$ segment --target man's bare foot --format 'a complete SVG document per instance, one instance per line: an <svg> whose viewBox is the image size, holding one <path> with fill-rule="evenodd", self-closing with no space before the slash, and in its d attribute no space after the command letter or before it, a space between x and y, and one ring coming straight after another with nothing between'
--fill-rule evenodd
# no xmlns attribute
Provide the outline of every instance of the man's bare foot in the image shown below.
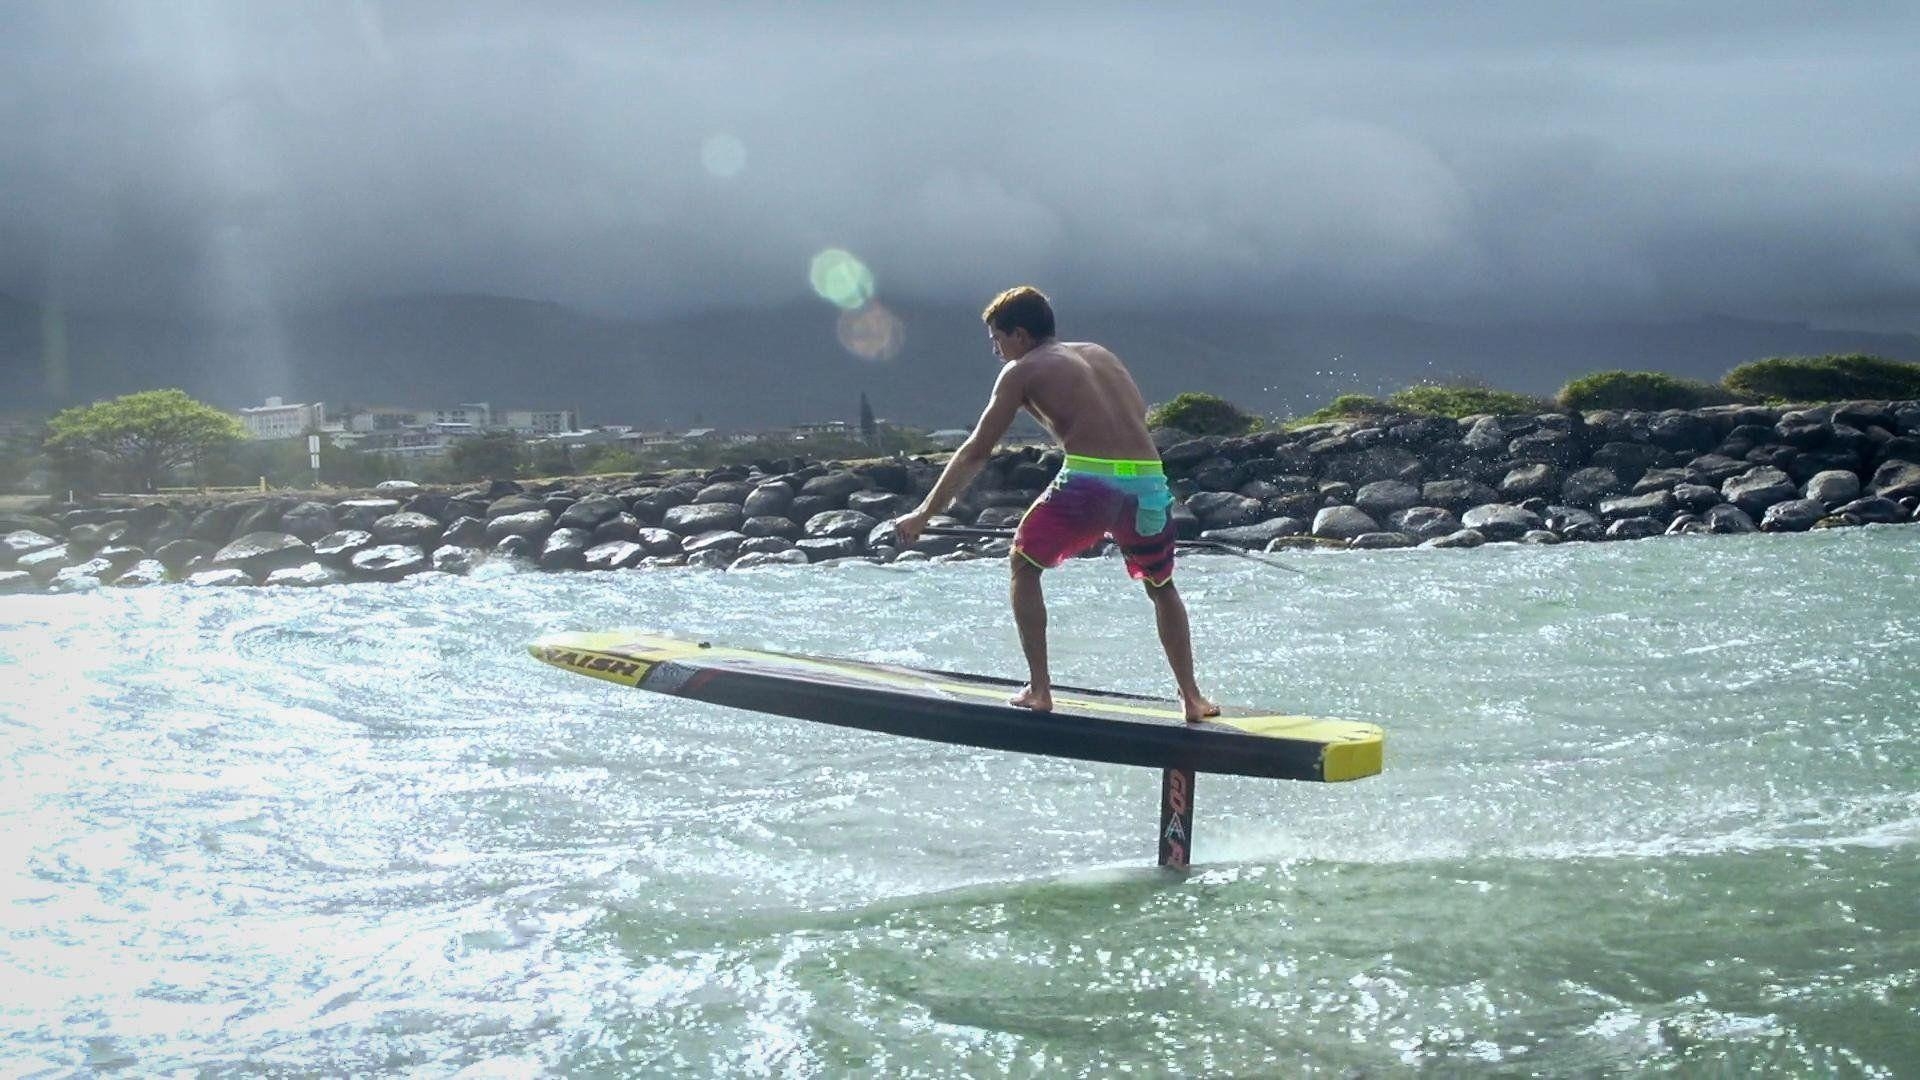
<svg viewBox="0 0 1920 1080"><path fill-rule="evenodd" d="M1207 718L1218 716L1221 712L1220 707L1209 700L1201 696L1187 697L1183 695L1182 699L1186 720L1190 723L1196 723Z"/></svg>
<svg viewBox="0 0 1920 1080"><path fill-rule="evenodd" d="M1050 688L1035 689L1032 684L1027 684L1009 703L1017 707L1021 707L1043 712L1051 711L1052 707Z"/></svg>

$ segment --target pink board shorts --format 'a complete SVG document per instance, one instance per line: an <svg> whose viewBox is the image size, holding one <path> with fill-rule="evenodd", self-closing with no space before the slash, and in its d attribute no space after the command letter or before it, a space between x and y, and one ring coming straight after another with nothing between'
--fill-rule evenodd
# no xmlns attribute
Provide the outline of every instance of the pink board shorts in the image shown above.
<svg viewBox="0 0 1920 1080"><path fill-rule="evenodd" d="M1172 498L1158 461L1138 462L1085 458L1069 455L1049 488L1030 507L1015 530L1014 551L1042 569L1052 569L1110 536L1120 546L1130 578L1163 587L1173 576L1177 526L1170 513Z"/></svg>

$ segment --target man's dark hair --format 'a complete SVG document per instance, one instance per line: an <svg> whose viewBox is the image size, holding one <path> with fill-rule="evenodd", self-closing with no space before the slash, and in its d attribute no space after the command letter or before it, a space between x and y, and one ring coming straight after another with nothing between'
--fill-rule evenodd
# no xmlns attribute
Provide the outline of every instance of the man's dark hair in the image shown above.
<svg viewBox="0 0 1920 1080"><path fill-rule="evenodd" d="M1052 307L1046 296L1034 287L1022 285L1003 291L990 302L982 313L983 320L1001 333L1009 334L1018 329L1025 329L1036 342L1055 336L1055 319Z"/></svg>

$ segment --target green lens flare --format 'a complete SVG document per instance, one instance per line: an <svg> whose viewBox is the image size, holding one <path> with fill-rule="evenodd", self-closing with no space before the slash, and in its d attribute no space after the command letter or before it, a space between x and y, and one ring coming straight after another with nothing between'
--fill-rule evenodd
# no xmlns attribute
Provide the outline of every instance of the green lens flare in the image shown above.
<svg viewBox="0 0 1920 1080"><path fill-rule="evenodd" d="M842 249L832 248L820 252L811 260L809 277L812 288L820 297L845 310L857 310L875 295L875 282L872 272L856 256Z"/></svg>

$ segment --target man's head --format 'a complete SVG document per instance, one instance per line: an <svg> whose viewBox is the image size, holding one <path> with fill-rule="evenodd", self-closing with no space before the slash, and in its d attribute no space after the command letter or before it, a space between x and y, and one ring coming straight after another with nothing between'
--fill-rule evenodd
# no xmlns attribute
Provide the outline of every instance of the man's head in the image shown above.
<svg viewBox="0 0 1920 1080"><path fill-rule="evenodd" d="M1032 286L1019 286L1002 292L992 300L982 313L983 321L987 324L995 352L1005 360L1013 362L1055 335L1055 322L1053 310L1046 296Z"/></svg>

